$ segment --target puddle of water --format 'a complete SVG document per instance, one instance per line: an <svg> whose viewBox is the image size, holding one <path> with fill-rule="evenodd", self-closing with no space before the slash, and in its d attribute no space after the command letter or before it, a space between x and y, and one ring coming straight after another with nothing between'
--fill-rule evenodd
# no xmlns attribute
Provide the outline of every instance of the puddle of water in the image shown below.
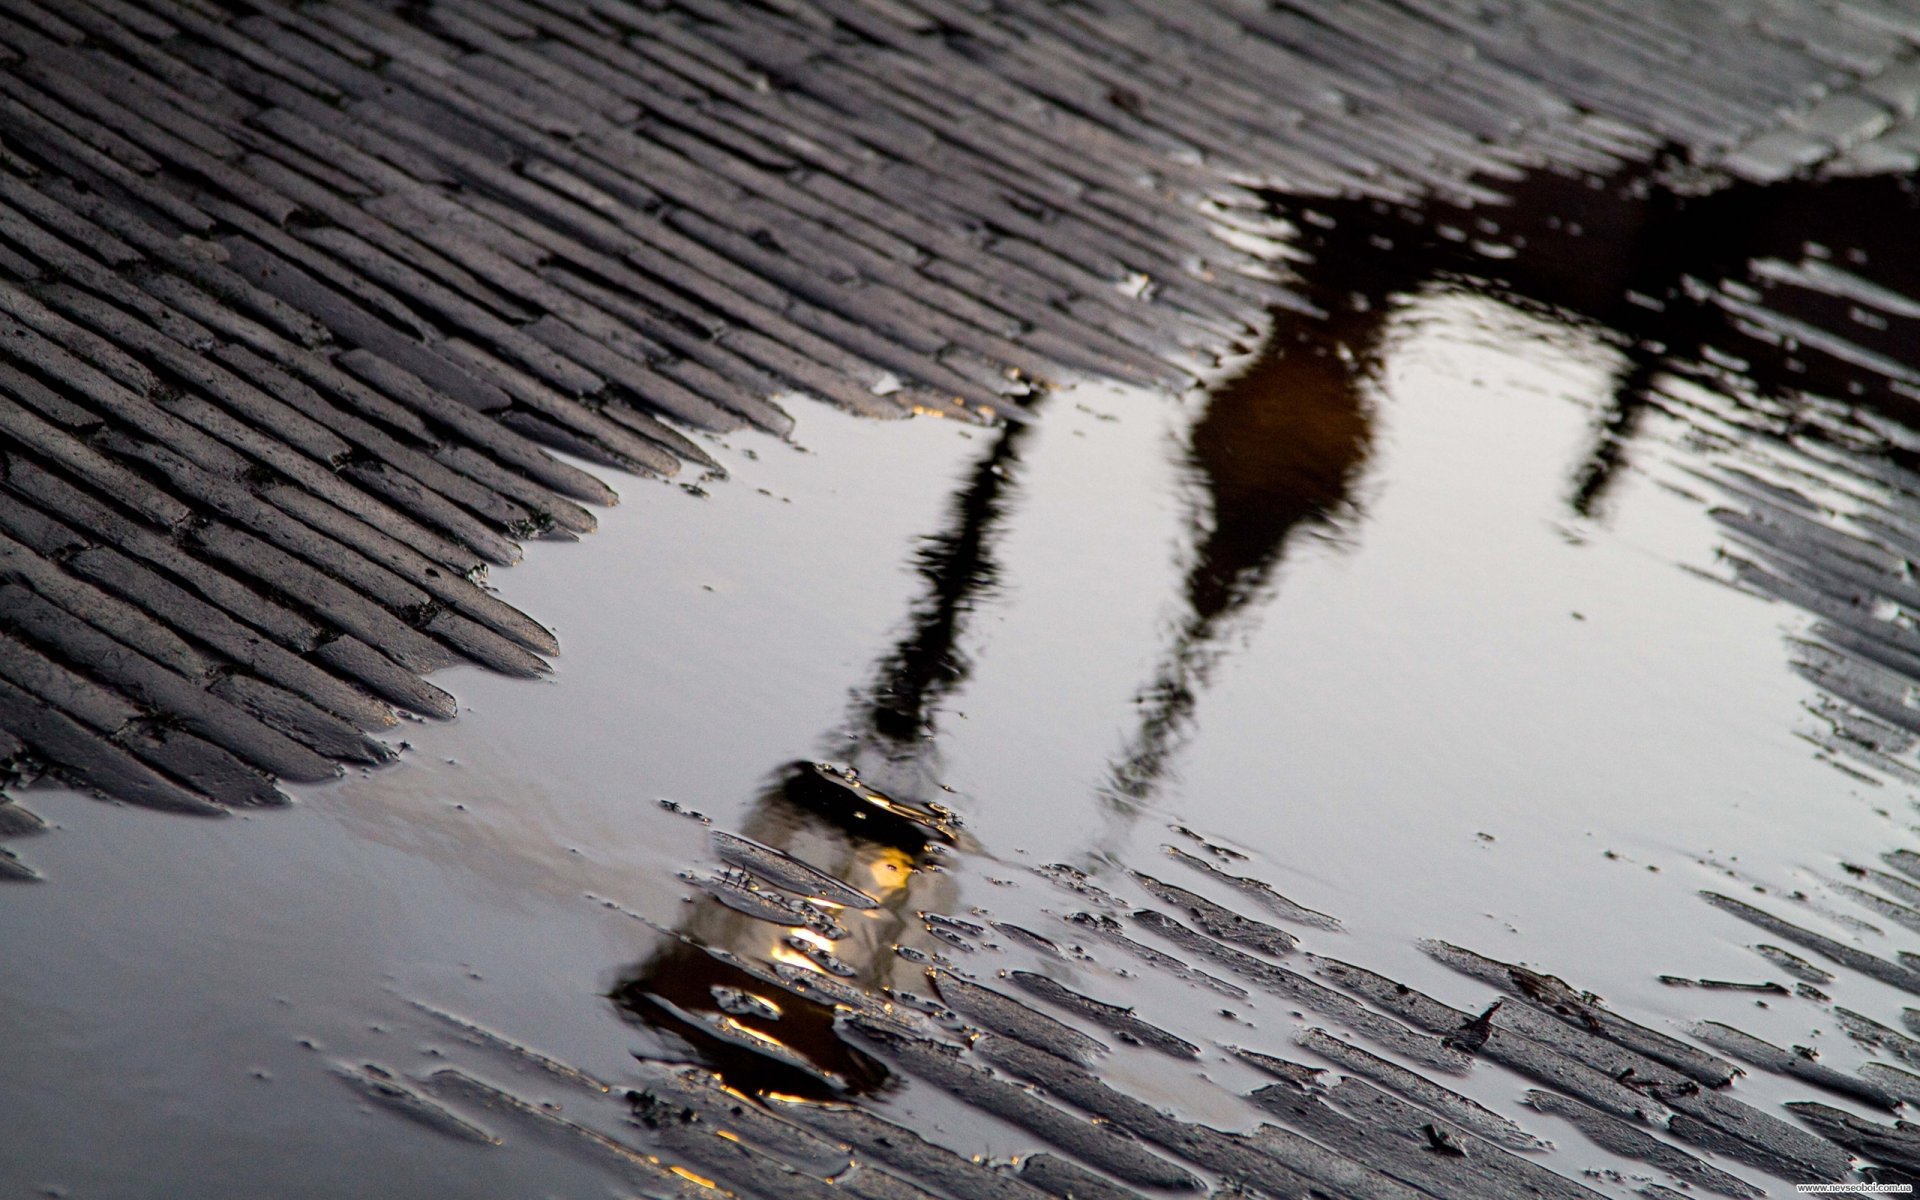
<svg viewBox="0 0 1920 1200"><path fill-rule="evenodd" d="M1488 989L1435 969L1411 944L1432 935L1559 971L1649 1024L1713 1016L1790 1045L1818 1023L1837 1062L1857 1058L1813 1008L1661 986L1657 973L1767 978L1750 930L1705 908L1695 889L1791 888L1907 841L1910 792L1837 771L1800 739L1820 691L1790 670L1783 635L1807 628L1804 614L1727 586L1697 470L1718 460L1677 404L1641 406L1622 435L1622 379L1674 393L1614 325L1447 276L1367 281L1368 300L1207 397L1181 403L1092 384L1046 398L1034 424L991 431L925 420L885 426L811 410L801 451L760 439L713 447L735 477L695 495L638 481L585 546L536 546L501 594L556 627L566 648L552 680L531 684L457 671L437 680L462 700L457 723L408 727L401 765L306 793L295 810L217 824L170 819L47 791L29 800L61 829L21 849L50 879L0 903L0 1000L9 1034L0 1092L20 1097L0 1192L59 1186L76 1195L588 1194L593 1173L517 1142L512 1155L419 1135L328 1076L336 1061L423 1073L469 1049L406 1002L437 1004L617 1085L632 1081L631 1055L703 1055L744 1081L789 1092L859 1091L962 1153L1017 1155L1033 1140L849 1050L828 1017L663 931L769 963L817 969L824 951L858 983L931 993L914 955L1048 973L1202 1044L1206 1074L1235 1091L1255 1082L1218 1042L1293 1055L1286 1002L1207 996L1060 921L1093 902L1042 881L1031 868L1066 861L1136 901L1129 865L1202 887L1158 847L1209 853L1183 827L1243 856L1219 860L1345 922L1315 945L1478 1010ZM700 887L722 870L711 829L753 837L866 890L875 910L822 909L848 936L804 936L725 907ZM1102 1070L1115 1085L1195 1118L1244 1125L1246 1108L1125 1047ZM902 802L950 807L965 821L953 848L795 768L812 759L849 763ZM985 923L997 918L1088 949L1092 961L1060 962ZM1518 1080L1484 1071L1461 1088L1510 1115ZM1843 1000L1891 1014L1893 992L1849 978ZM1619 1164L1557 1131L1573 1148L1559 1169ZM562 1093L526 1072L499 1081L536 1100ZM1761 1077L1757 1099L1802 1094Z"/></svg>

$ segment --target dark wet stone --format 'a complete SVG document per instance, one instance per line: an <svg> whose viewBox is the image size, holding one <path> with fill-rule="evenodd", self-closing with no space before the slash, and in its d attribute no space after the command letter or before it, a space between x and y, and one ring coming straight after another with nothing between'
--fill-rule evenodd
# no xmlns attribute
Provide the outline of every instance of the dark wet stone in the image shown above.
<svg viewBox="0 0 1920 1200"><path fill-rule="evenodd" d="M1025 1156L1020 1163L1020 1180L1063 1200L1144 1200L1139 1193L1087 1170L1079 1165L1051 1154L1042 1153Z"/></svg>
<svg viewBox="0 0 1920 1200"><path fill-rule="evenodd" d="M1203 859L1172 846L1164 846L1163 850L1175 861L1236 888L1284 919L1319 929L1338 930L1341 923L1335 918L1300 905L1284 896L1262 881L1251 877L1234 875Z"/></svg>
<svg viewBox="0 0 1920 1200"><path fill-rule="evenodd" d="M638 1060L636 1066L645 1087L628 1093L638 1119L650 1124L662 1124L696 1116L713 1129L731 1132L763 1152L822 1178L832 1177L849 1167L851 1159L846 1147L839 1140L822 1137L766 1109L757 1101L726 1086L719 1076L695 1066Z"/></svg>
<svg viewBox="0 0 1920 1200"><path fill-rule="evenodd" d="M1882 1063L1868 1062L1861 1065L1859 1069L1860 1076L1889 1094L1899 1098L1902 1102L1910 1106L1920 1105L1920 1075Z"/></svg>
<svg viewBox="0 0 1920 1200"><path fill-rule="evenodd" d="M734 1016L750 1016L770 1021L779 1019L780 1011L772 1002L749 991L715 984L709 991L722 1011Z"/></svg>
<svg viewBox="0 0 1920 1200"><path fill-rule="evenodd" d="M391 1072L371 1063L358 1066L341 1063L334 1066L334 1073L372 1102L437 1133L460 1140L483 1145L497 1145L501 1139L413 1090Z"/></svg>
<svg viewBox="0 0 1920 1200"><path fill-rule="evenodd" d="M1002 921L993 921L993 928L1010 940L1038 951L1049 958L1065 960L1057 944L1041 935L1023 927Z"/></svg>
<svg viewBox="0 0 1920 1200"><path fill-rule="evenodd" d="M1109 1049L1104 1044L1002 993L942 971L929 971L929 976L943 999L957 1011L989 1029L1067 1058L1084 1063L1092 1061Z"/></svg>
<svg viewBox="0 0 1920 1200"><path fill-rule="evenodd" d="M1401 1023L1357 1003L1345 995L1291 969L1261 960L1222 944L1159 913L1145 910L1133 914L1133 919L1142 926L1228 967L1236 974L1267 991L1342 1022L1402 1054L1433 1067L1458 1072L1464 1070L1469 1057L1442 1043L1437 1044L1412 1032Z"/></svg>
<svg viewBox="0 0 1920 1200"><path fill-rule="evenodd" d="M1520 1032L1494 1025L1478 1054L1571 1094L1628 1120L1658 1119L1666 1115L1664 1106L1646 1094L1628 1087L1599 1067L1567 1055ZM1446 1037L1472 1021L1474 1015L1452 1008L1410 987L1348 963L1315 957L1316 972L1363 997L1389 1012L1395 1013L1417 1027ZM1464 1073L1470 1059L1451 1051L1455 1058L1454 1073Z"/></svg>
<svg viewBox="0 0 1920 1200"><path fill-rule="evenodd" d="M1673 1137L1702 1149L1757 1168L1781 1179L1791 1181L1809 1178L1842 1178L1851 1165L1847 1156L1834 1150L1830 1143L1816 1141L1812 1147L1801 1142L1807 1135L1797 1129L1791 1145L1781 1145L1771 1139L1758 1139L1740 1136L1716 1124L1687 1113L1674 1113L1667 1125L1667 1130Z"/></svg>
<svg viewBox="0 0 1920 1200"><path fill-rule="evenodd" d="M1093 1124L963 1061L955 1048L901 1034L860 1017L850 1022L852 1029L908 1070L961 1099L1021 1127L1127 1181L1141 1186L1187 1190L1197 1189L1199 1182L1191 1174L1149 1152L1142 1145L1108 1125Z"/></svg>
<svg viewBox="0 0 1920 1200"><path fill-rule="evenodd" d="M1830 1106L1813 1102L1788 1102L1787 1108L1833 1142L1871 1161L1911 1172L1920 1172L1920 1127L1902 1120L1890 1126L1868 1120Z"/></svg>
<svg viewBox="0 0 1920 1200"><path fill-rule="evenodd" d="M1913 1065L1920 1066L1920 1041L1845 1007L1837 1005L1832 1010L1841 1028L1853 1039L1866 1045L1881 1048Z"/></svg>
<svg viewBox="0 0 1920 1200"><path fill-rule="evenodd" d="M986 932L983 926L936 913L921 913L922 928L925 932L950 946L967 953L976 952L978 948L971 939L980 937Z"/></svg>
<svg viewBox="0 0 1920 1200"><path fill-rule="evenodd" d="M1536 1090L1528 1091L1525 1101L1535 1109L1565 1118L1589 1138L1611 1152L1646 1163L1670 1174L1677 1180L1727 1196L1755 1200L1766 1194L1760 1189L1721 1170L1680 1149L1662 1141L1645 1130L1565 1096Z"/></svg>
<svg viewBox="0 0 1920 1200"><path fill-rule="evenodd" d="M571 1087L589 1094L608 1094L610 1087L584 1072L492 1030L423 1001L408 999L407 1003L468 1043L494 1051L515 1068L531 1068Z"/></svg>
<svg viewBox="0 0 1920 1200"><path fill-rule="evenodd" d="M260 769L293 780L309 782L332 778L340 769L332 762L203 689L197 679L185 677L109 636L77 614L30 588L0 584L0 616L71 661L89 664L96 676L119 687L127 696L156 710L175 713L183 727ZM29 554L24 548L0 536L0 565L19 565Z"/></svg>
<svg viewBox="0 0 1920 1200"><path fill-rule="evenodd" d="M11 882L32 882L41 879L39 872L22 860L10 849L0 847L0 881Z"/></svg>
<svg viewBox="0 0 1920 1200"><path fill-rule="evenodd" d="M1188 1160L1228 1177L1285 1194L1318 1186L1353 1198L1410 1200L1417 1193L1369 1167L1289 1133L1280 1133L1257 1148L1246 1140L1202 1125L1182 1121L1108 1086L1083 1068L1042 1051L988 1036L977 1047L989 1061L1070 1102Z"/></svg>
<svg viewBox="0 0 1920 1200"><path fill-rule="evenodd" d="M1125 949L1156 969L1174 978L1193 983L1234 998L1244 998L1248 993L1241 988L1190 966L1182 961L1127 937L1118 921L1105 915L1081 912L1070 915L1064 919L1077 928Z"/></svg>
<svg viewBox="0 0 1920 1200"><path fill-rule="evenodd" d="M1834 961L1913 994L1920 995L1920 972L1888 962L1849 945L1802 928L1748 904L1713 892L1701 892L1702 897L1715 906L1770 933L1817 952Z"/></svg>
<svg viewBox="0 0 1920 1200"><path fill-rule="evenodd" d="M1120 901L1098 885L1084 872L1065 863L1054 863L1035 869L1035 874L1063 889L1107 909L1122 909L1126 907Z"/></svg>
<svg viewBox="0 0 1920 1200"><path fill-rule="evenodd" d="M711 1121L702 1111L658 1099L649 1092L631 1093L635 1126L645 1131L644 1139L668 1159L688 1163L699 1175L717 1178L736 1194L770 1200L798 1197L807 1200L828 1200L838 1192L829 1181L809 1172L801 1171L762 1151L750 1137L742 1136L731 1120Z"/></svg>
<svg viewBox="0 0 1920 1200"><path fill-rule="evenodd" d="M13 733L83 785L112 797L162 810L207 816L225 815L226 810L150 767L125 750L62 713L52 710L43 699L0 679L0 718Z"/></svg>
<svg viewBox="0 0 1920 1200"><path fill-rule="evenodd" d="M1258 1068L1269 1075L1303 1088L1310 1087L1328 1072L1326 1068L1316 1067L1241 1047L1227 1046L1228 1052Z"/></svg>
<svg viewBox="0 0 1920 1200"><path fill-rule="evenodd" d="M1483 1048L1491 1035L1493 1018L1504 1002L1496 1000L1477 1016L1463 1022L1458 1028L1443 1039L1443 1047L1471 1056Z"/></svg>
<svg viewBox="0 0 1920 1200"><path fill-rule="evenodd" d="M1283 956L1294 949L1298 941L1285 931L1233 912L1185 889L1164 882L1135 870L1131 876L1144 888L1162 902L1183 908L1193 919L1199 928L1214 937L1274 956Z"/></svg>
<svg viewBox="0 0 1920 1200"><path fill-rule="evenodd" d="M1883 861L1910 878L1920 880L1920 854L1910 850L1899 849L1887 852L1882 857Z"/></svg>
<svg viewBox="0 0 1920 1200"><path fill-rule="evenodd" d="M1109 1031L1122 1040L1148 1046L1179 1058L1198 1058L1198 1047L1137 1017L1132 1009L1105 1003L1072 990L1046 976L1024 971L1014 971L1009 974L1011 981L1024 990L1060 1008L1077 1014L1092 1023Z"/></svg>
<svg viewBox="0 0 1920 1200"><path fill-rule="evenodd" d="M1256 1090L1251 1097L1263 1110L1337 1153L1348 1154L1429 1195L1460 1200L1488 1196L1550 1197L1554 1200L1591 1200L1596 1193L1533 1162L1482 1141L1420 1109L1359 1080L1348 1079L1322 1092L1280 1083ZM1298 1135L1264 1124L1246 1138L1257 1146Z"/></svg>
<svg viewBox="0 0 1920 1200"><path fill-rule="evenodd" d="M32 811L4 797L0 797L0 839L9 839L28 836L45 831L46 822Z"/></svg>
<svg viewBox="0 0 1920 1200"><path fill-rule="evenodd" d="M1659 975L1658 979L1663 984L1674 987L1689 987L1707 990L1753 992L1775 995L1787 995L1791 992L1783 985L1769 981L1761 983L1690 978L1670 975Z"/></svg>
<svg viewBox="0 0 1920 1200"><path fill-rule="evenodd" d="M730 909L780 925L803 926L830 940L838 941L846 936L846 927L826 911L804 901L796 901L780 893L759 885L746 870L704 877L685 874L681 876Z"/></svg>
<svg viewBox="0 0 1920 1200"><path fill-rule="evenodd" d="M1739 1073L1732 1065L1668 1035L1627 1020L1611 1012L1592 993L1578 992L1559 978L1513 964L1502 963L1440 940L1425 940L1420 945L1430 956L1467 975L1503 987L1529 1004L1573 1026L1618 1043L1681 1072L1707 1086L1720 1087L1730 1082Z"/></svg>
<svg viewBox="0 0 1920 1200"><path fill-rule="evenodd" d="M1900 1107L1901 1101L1876 1085L1817 1063L1813 1050L1801 1046L1786 1050L1718 1022L1704 1021L1691 1026L1691 1032L1708 1044L1762 1068L1795 1077L1883 1109L1892 1110Z"/></svg>
<svg viewBox="0 0 1920 1200"><path fill-rule="evenodd" d="M429 1092L444 1100L489 1113L502 1123L509 1123L528 1136L538 1138L602 1168L620 1182L672 1200L691 1200L699 1196L710 1196L710 1190L672 1172L649 1155L557 1113L473 1077L456 1068L442 1068L425 1080Z"/></svg>
<svg viewBox="0 0 1920 1200"><path fill-rule="evenodd" d="M925 1140L919 1134L854 1106L810 1103L786 1098L772 1098L767 1102L774 1111L825 1136L851 1145L855 1150L912 1177L968 1200L1037 1200L1037 1193L1008 1173L1002 1172Z"/></svg>
<svg viewBox="0 0 1920 1200"><path fill-rule="evenodd" d="M1836 881L1829 884L1833 891L1854 901L1879 917L1910 930L1920 931L1920 909L1888 899L1875 893L1840 882Z"/></svg>
<svg viewBox="0 0 1920 1200"><path fill-rule="evenodd" d="M1317 1027L1295 1034L1295 1041L1349 1072L1360 1075L1445 1118L1450 1124L1510 1149L1525 1151L1545 1149L1548 1144L1506 1118L1485 1108L1474 1101Z"/></svg>
<svg viewBox="0 0 1920 1200"><path fill-rule="evenodd" d="M937 1200L933 1193L894 1174L863 1163L837 1177L835 1181L837 1187L864 1200ZM964 1198L966 1193L957 1193Z"/></svg>
<svg viewBox="0 0 1920 1200"><path fill-rule="evenodd" d="M714 848L721 859L730 865L753 873L790 892L850 908L864 910L878 908L878 902L863 892L782 852L733 834L716 831L712 836Z"/></svg>
<svg viewBox="0 0 1920 1200"><path fill-rule="evenodd" d="M854 966L842 960L827 949L811 939L795 934L783 938L783 943L789 948L803 955L828 974L844 978L856 978L860 972Z"/></svg>
<svg viewBox="0 0 1920 1200"><path fill-rule="evenodd" d="M1869 868L1858 867L1843 863L1841 867L1849 873L1880 888L1905 904L1920 907L1920 885L1913 882L1907 877Z"/></svg>

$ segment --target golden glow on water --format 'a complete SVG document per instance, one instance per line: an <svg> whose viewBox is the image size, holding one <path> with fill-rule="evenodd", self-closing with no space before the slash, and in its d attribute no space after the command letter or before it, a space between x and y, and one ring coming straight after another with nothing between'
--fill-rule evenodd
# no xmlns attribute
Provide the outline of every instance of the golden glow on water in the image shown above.
<svg viewBox="0 0 1920 1200"><path fill-rule="evenodd" d="M728 1033L765 1046L786 1055L792 1054L789 1048L784 1042L761 1031L745 1025L729 1016L720 1018L716 1023L718 1027Z"/></svg>
<svg viewBox="0 0 1920 1200"><path fill-rule="evenodd" d="M717 1191L721 1190L716 1181L699 1175L681 1166L675 1165L668 1168L673 1174L707 1189Z"/></svg>
<svg viewBox="0 0 1920 1200"><path fill-rule="evenodd" d="M777 944L768 951L768 956L775 962L801 968L816 974L824 974L817 965L804 955L782 944Z"/></svg>
<svg viewBox="0 0 1920 1200"><path fill-rule="evenodd" d="M871 858L864 863L871 884L863 889L872 893L884 903L889 895L905 891L913 875L913 858L903 851L890 847L875 847Z"/></svg>

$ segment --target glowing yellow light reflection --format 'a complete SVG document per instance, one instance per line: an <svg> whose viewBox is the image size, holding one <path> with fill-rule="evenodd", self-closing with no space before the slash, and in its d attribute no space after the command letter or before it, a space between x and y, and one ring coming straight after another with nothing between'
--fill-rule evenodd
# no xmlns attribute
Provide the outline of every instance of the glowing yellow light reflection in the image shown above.
<svg viewBox="0 0 1920 1200"><path fill-rule="evenodd" d="M795 927L790 936L796 940L803 941L818 948L823 951L831 952L832 946L831 940L826 938L815 931L804 927Z"/></svg>
<svg viewBox="0 0 1920 1200"><path fill-rule="evenodd" d="M717 1023L718 1027L730 1034L766 1047L783 1055L791 1053L785 1043L763 1032L744 1025L730 1017L724 1017Z"/></svg>
<svg viewBox="0 0 1920 1200"><path fill-rule="evenodd" d="M887 847L865 864L866 869L873 886L865 889L882 893L898 891L904 889L912 873L912 858L900 850Z"/></svg>
<svg viewBox="0 0 1920 1200"><path fill-rule="evenodd" d="M815 974L823 973L815 963L804 955L782 944L772 948L769 956L776 962L804 969Z"/></svg>
<svg viewBox="0 0 1920 1200"><path fill-rule="evenodd" d="M716 1191L721 1190L716 1180L709 1179L694 1173L681 1166L675 1165L667 1168L674 1174L707 1189Z"/></svg>

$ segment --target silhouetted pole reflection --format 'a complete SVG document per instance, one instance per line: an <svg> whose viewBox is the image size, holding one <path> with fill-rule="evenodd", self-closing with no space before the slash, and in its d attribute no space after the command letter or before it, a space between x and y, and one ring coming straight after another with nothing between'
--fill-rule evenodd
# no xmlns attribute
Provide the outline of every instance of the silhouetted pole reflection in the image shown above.
<svg viewBox="0 0 1920 1200"><path fill-rule="evenodd" d="M1703 196L1683 195L1628 175L1596 187L1587 179L1539 171L1511 189L1512 205L1475 211L1436 202L1414 211L1363 200L1274 200L1280 212L1297 218L1312 259L1303 269L1305 290L1333 315L1324 322L1280 318L1283 332L1247 371L1212 392L1189 435L1185 458L1198 486L1184 612L1151 682L1141 692L1139 726L1112 766L1104 794L1117 812L1131 812L1164 780L1194 721L1194 710L1237 624L1266 600L1290 537L1357 517L1351 496L1374 434L1362 390L1392 313L1409 297L1443 278L1594 328L1619 352L1618 367L1568 486L1567 508L1582 521L1600 518L1664 373L1686 372L1703 347L1727 340L1729 314L1696 295L1700 282L1734 277L1758 256L1796 257L1824 222L1853 220L1883 243L1868 258L1889 254L1913 274L1906 233L1858 217L1902 188L1890 180L1732 187ZM1780 394L1808 384L1807 365L1778 349L1753 356L1753 378L1762 390ZM1515 239L1525 251L1504 259L1479 248L1502 238Z"/></svg>
<svg viewBox="0 0 1920 1200"><path fill-rule="evenodd" d="M740 832L853 882L881 902L880 911L847 921L848 935L830 946L849 983L869 990L923 987L913 945L931 943L919 914L949 909L954 893L941 864L949 815L941 805L937 713L973 669L963 645L969 619L1001 581L995 551L1018 493L1020 451L1035 427L1027 421L1003 423L951 502L945 530L924 540L913 560L924 587L902 636L876 665L871 686L858 695L843 739L832 744L854 769L845 775L802 762L784 766L753 805ZM1295 529L1333 522L1343 510L1370 441L1370 423L1357 387L1355 352L1367 354L1380 322L1358 313L1267 355L1209 396L1189 434L1188 458L1201 489L1192 523L1195 541L1182 599L1190 611L1148 692L1141 733L1115 775L1125 771L1132 787L1149 787L1180 737L1221 642L1236 618L1266 596L1275 567ZM771 990L732 958L806 968L790 940L805 933L737 912L711 897L699 899L655 954L626 974L612 998L628 1016L685 1040L735 1086L807 1095L865 1092L885 1085L885 1068L836 1036L831 1008Z"/></svg>
<svg viewBox="0 0 1920 1200"><path fill-rule="evenodd" d="M1372 443L1372 417L1361 389L1382 325L1379 313L1348 311L1319 326L1276 341L1245 371L1213 391L1190 431L1184 459L1198 487L1190 517L1193 557L1183 585L1184 613L1150 683L1139 694L1141 714L1137 730L1113 765L1105 792L1110 803L1124 812L1137 807L1163 779L1192 722L1195 706L1238 623L1270 597L1277 568L1295 534L1316 528L1329 530L1356 515L1351 494Z"/></svg>
<svg viewBox="0 0 1920 1200"><path fill-rule="evenodd" d="M971 674L972 662L960 644L968 619L998 585L1001 571L993 555L1018 488L1019 451L1036 426L1030 422L1007 422L997 430L987 453L978 461L949 507L949 528L925 540L915 555L915 569L927 587L909 615L907 633L877 665L872 687L858 698L851 724L850 759L863 776L890 795L929 803L940 793L936 716L941 703Z"/></svg>
<svg viewBox="0 0 1920 1200"><path fill-rule="evenodd" d="M1576 181L1546 175L1527 184L1488 238L1528 238L1527 252L1502 261L1437 232L1443 225L1474 229L1489 215L1434 206L1415 215L1357 203L1313 202L1327 220L1302 225L1319 265L1307 268L1309 288L1333 315L1321 322L1282 320L1282 332L1254 365L1204 398L1186 435L1185 458L1194 485L1178 617L1141 696L1137 724L1111 763L1102 790L1120 825L1167 779L1219 662L1275 588L1283 559L1300 536L1339 532L1359 517L1353 492L1377 437L1367 396L1395 307L1439 278L1593 324L1619 352L1619 366L1585 458L1570 478L1566 505L1582 519L1599 513L1665 373L1688 373L1703 348L1730 342L1728 311L1688 295L1688 281L1736 278L1756 254L1797 259L1822 204L1885 193L1886 183L1731 190L1720 197L1637 199ZM1020 453L1032 425L1002 425L953 497L944 530L918 547L913 564L924 585L900 639L879 659L831 753L858 768L857 779L796 762L776 770L739 832L862 887L880 907L846 919L847 935L825 946L854 988L923 988L913 953L933 944L919 914L950 910L955 891L940 865L950 826L941 808L937 713L973 671L964 645L970 618L1002 579L995 555L1019 492ZM652 956L629 971L612 996L626 1014L685 1040L738 1087L814 1095L865 1092L886 1085L886 1070L836 1036L831 1006L771 988L742 962L814 970L818 963L793 944L812 931L755 918L710 897L698 899ZM1795 365L1790 352L1755 347L1749 381L1780 393L1816 384L1832 364ZM1879 393L1864 400L1893 411L1893 398Z"/></svg>
<svg viewBox="0 0 1920 1200"><path fill-rule="evenodd" d="M845 936L827 940L809 928L780 925L737 911L713 896L702 897L651 956L626 973L610 997L624 1015L684 1041L737 1089L819 1097L870 1092L886 1085L887 1069L838 1037L832 1007L770 986L736 960L814 971L819 965L796 939L805 939L847 973L833 978L871 992L895 988L924 991L915 944L932 942L919 914L950 910L955 892L940 860L959 836L951 814L939 804L936 714L942 700L969 677L972 662L960 647L967 620L1000 577L993 552L1013 490L1018 451L1033 425L1011 420L1001 425L950 505L948 528L922 542L914 567L925 585L900 640L877 665L872 686L858 696L846 736L833 744L853 764L846 771L800 761L782 766L750 808L739 832L850 882L880 903L877 910L846 915Z"/></svg>
<svg viewBox="0 0 1920 1200"><path fill-rule="evenodd" d="M1728 373L1753 394L1794 403L1803 393L1841 397L1911 426L1913 402L1889 389L1887 380L1831 356L1807 353L1789 337L1745 324L1713 295L1727 284L1743 287L1753 263L1841 253L1843 271L1865 271L1880 286L1907 297L1920 292L1920 264L1912 234L1920 209L1915 180L1895 177L1799 180L1764 186L1731 182L1700 194L1662 184L1637 165L1604 182L1541 170L1504 189L1512 203L1475 209L1435 201L1410 209L1373 201L1272 198L1278 212L1293 218L1310 209L1319 219L1298 221L1311 262L1303 268L1308 291L1328 308L1345 307L1347 296L1364 296L1376 310L1439 279L1593 329L1619 353L1619 364L1579 462L1571 470L1565 500L1569 513L1583 520L1603 520L1607 497L1631 459L1631 448L1664 376L1681 376L1725 394ZM1808 315L1842 329L1865 350L1899 360L1912 354L1903 329L1875 329L1850 318L1847 298L1813 289L1795 297ZM1817 429L1782 429L1778 433L1822 435Z"/></svg>

